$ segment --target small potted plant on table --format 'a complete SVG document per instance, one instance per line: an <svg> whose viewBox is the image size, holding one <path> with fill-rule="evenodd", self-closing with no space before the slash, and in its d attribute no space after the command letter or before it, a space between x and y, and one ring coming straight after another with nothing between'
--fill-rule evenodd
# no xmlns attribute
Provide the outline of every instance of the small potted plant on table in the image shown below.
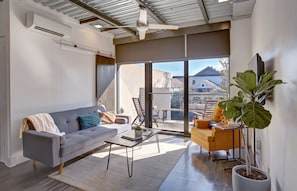
<svg viewBox="0 0 297 191"><path fill-rule="evenodd" d="M264 108L262 103L265 103L267 96L271 96L271 93L276 85L283 84L283 80L273 80L273 75L277 72L275 71L261 75L258 82L255 72L248 70L242 73L238 72L236 76L232 78L236 81L233 85L239 88L238 95L233 97L232 99L220 102L219 106L224 110L224 114L228 119L232 119L240 124L240 128L244 143L245 149L245 161L246 165L239 165L232 168L232 181L233 191L270 191L271 184L269 174L259 169L251 166L250 154L250 149L248 137L248 128L253 128L262 129L267 127L270 123L272 116L270 112Z"/></svg>
<svg viewBox="0 0 297 191"><path fill-rule="evenodd" d="M136 137L141 137L142 135L142 131L143 131L141 127L140 126L137 126L134 128L135 134Z"/></svg>

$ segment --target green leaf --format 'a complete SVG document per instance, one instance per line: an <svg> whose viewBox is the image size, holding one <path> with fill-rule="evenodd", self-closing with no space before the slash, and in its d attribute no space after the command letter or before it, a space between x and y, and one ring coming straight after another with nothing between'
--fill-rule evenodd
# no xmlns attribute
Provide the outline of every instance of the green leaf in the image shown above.
<svg viewBox="0 0 297 191"><path fill-rule="evenodd" d="M256 75L254 71L250 70L246 70L246 71L242 73L238 72L236 76L236 77L232 78L235 80L236 84L233 84L240 89L245 93L251 95L252 95L254 90L256 87L257 83L256 79Z"/></svg>
<svg viewBox="0 0 297 191"><path fill-rule="evenodd" d="M270 112L263 107L260 103L256 102L250 102L243 107L243 112L242 119L246 126L253 128L257 128L262 129L266 127L270 124L271 118L272 116Z"/></svg>
<svg viewBox="0 0 297 191"><path fill-rule="evenodd" d="M242 114L241 109L242 108L244 103L243 100L243 96L240 96L240 92L239 95L234 97L230 100L220 102L219 105L224 111L224 116L228 119L240 120Z"/></svg>
<svg viewBox="0 0 297 191"><path fill-rule="evenodd" d="M282 80L271 80L269 81L264 84L260 84L257 91L255 92L255 96L258 96L262 94L266 94L272 92L275 87L276 86L284 83L283 82Z"/></svg>
<svg viewBox="0 0 297 191"><path fill-rule="evenodd" d="M259 86L261 86L272 79L273 75L277 72L275 71L271 71L273 72L269 72L264 74L260 76L259 82Z"/></svg>

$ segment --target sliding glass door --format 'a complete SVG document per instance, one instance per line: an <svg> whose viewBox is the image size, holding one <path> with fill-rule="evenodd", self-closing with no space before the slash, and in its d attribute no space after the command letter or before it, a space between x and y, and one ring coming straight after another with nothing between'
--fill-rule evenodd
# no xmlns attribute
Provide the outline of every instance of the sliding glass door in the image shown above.
<svg viewBox="0 0 297 191"><path fill-rule="evenodd" d="M145 112L145 127L159 128L163 130L181 132L188 134L193 126L193 122L197 115L203 111L206 100L217 100L229 97L229 58L214 58L212 59L204 59L184 61L137 64L120 65L118 69L118 83L117 104L118 112L127 114L131 116L133 120L138 116L132 101L132 97L139 98L142 107ZM138 123L144 119L137 119L135 123Z"/></svg>
<svg viewBox="0 0 297 191"><path fill-rule="evenodd" d="M184 131L184 94L184 61L179 61L177 62L170 62L152 63L152 107L153 117L157 123L153 123L153 127L159 128L164 130L168 130L182 132Z"/></svg>
<svg viewBox="0 0 297 191"><path fill-rule="evenodd" d="M225 99L229 97L229 58L215 58L211 59L207 59L189 60L189 71L188 82L189 86L188 89L189 119L188 124L189 122L189 127L193 127L193 121L198 113L202 113L204 108L205 102L208 100L216 100Z"/></svg>

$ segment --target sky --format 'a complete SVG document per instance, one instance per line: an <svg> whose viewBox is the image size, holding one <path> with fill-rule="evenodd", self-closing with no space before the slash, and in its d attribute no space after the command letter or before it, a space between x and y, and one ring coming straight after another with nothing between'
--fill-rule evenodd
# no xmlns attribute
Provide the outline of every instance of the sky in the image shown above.
<svg viewBox="0 0 297 191"><path fill-rule="evenodd" d="M219 58L211 58L213 59L208 59L190 60L189 63L189 74L190 76L194 75L202 70L208 66L211 66L216 69L219 70L222 68L220 63L219 62ZM185 62L181 61L176 61L178 62L169 62L153 63L153 69L171 73L173 77L174 76L182 76L184 75L183 64Z"/></svg>

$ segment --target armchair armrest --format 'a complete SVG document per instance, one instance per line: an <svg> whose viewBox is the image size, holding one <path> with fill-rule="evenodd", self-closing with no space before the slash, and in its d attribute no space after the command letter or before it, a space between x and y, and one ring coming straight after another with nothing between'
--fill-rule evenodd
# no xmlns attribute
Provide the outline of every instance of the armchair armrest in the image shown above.
<svg viewBox="0 0 297 191"><path fill-rule="evenodd" d="M233 137L234 139L234 148L238 148L241 143L240 137L242 137L238 134L240 134L239 129L222 129L215 127L213 127L212 130L212 134L215 138L215 143L217 148L223 150L232 149L233 147Z"/></svg>
<svg viewBox="0 0 297 191"><path fill-rule="evenodd" d="M120 121L122 121L123 117L126 121L126 124L130 124L131 122L131 116L122 114L116 114L116 124L118 119L119 121L119 123L123 123L121 122Z"/></svg>
<svg viewBox="0 0 297 191"><path fill-rule="evenodd" d="M211 119L197 119L199 120L195 120L195 127L201 129L205 129L209 128L209 125L211 121Z"/></svg>
<svg viewBox="0 0 297 191"><path fill-rule="evenodd" d="M27 130L29 131L24 131L22 135L23 147L23 153L24 157L27 157L33 160L35 160L46 164L50 166L54 167L61 163L60 158L60 146L63 142L61 137L57 135L48 133L46 132L40 132L32 130Z"/></svg>
<svg viewBox="0 0 297 191"><path fill-rule="evenodd" d="M192 111L192 112L194 115L194 117L192 118L197 119L203 119L203 112L197 111Z"/></svg>

